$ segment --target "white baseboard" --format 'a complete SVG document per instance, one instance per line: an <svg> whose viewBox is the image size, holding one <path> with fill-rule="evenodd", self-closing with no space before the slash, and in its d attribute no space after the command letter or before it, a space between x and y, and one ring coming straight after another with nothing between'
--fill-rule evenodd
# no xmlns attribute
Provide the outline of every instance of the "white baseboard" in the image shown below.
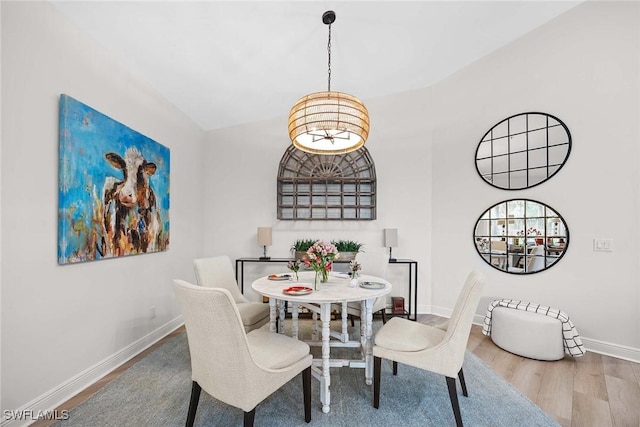
<svg viewBox="0 0 640 427"><path fill-rule="evenodd" d="M625 360L637 363L640 363L640 349L606 342L583 337L581 337L584 345L587 350L592 352L614 357Z"/></svg>
<svg viewBox="0 0 640 427"><path fill-rule="evenodd" d="M43 394L17 410L12 410L13 417L23 419L8 419L6 414L2 413L3 417L0 427L21 427L31 425L38 414L53 415L54 409L103 377L131 359L169 334L178 328L184 323L181 315L167 323L114 354L106 358L89 368ZM23 416L18 417L19 413Z"/></svg>
<svg viewBox="0 0 640 427"><path fill-rule="evenodd" d="M640 349L597 340L581 336L582 341L587 351L609 356L637 363L640 363ZM427 309L430 311L421 311L422 307L419 308L419 314L432 314L448 318L452 315L452 309L431 306ZM484 319L484 315L480 315L476 314L473 323L483 327Z"/></svg>

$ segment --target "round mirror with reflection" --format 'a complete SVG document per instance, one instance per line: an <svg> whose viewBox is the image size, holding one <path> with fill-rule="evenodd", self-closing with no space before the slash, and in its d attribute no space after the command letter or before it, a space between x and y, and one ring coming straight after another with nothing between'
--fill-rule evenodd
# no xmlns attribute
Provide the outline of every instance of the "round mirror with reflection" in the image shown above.
<svg viewBox="0 0 640 427"><path fill-rule="evenodd" d="M482 214L475 225L474 234L474 242L476 250L486 263L501 271L514 274L533 274L554 266L565 254L569 244L569 229L561 215L554 209L540 202L527 199L515 199L500 202L492 206Z"/></svg>
<svg viewBox="0 0 640 427"><path fill-rule="evenodd" d="M559 119L549 114L537 112L530 112L515 115L503 120L491 128L482 138L478 145L476 152L476 169L483 180L495 187L507 190L516 190L530 188L548 180L560 170L567 160L571 150L571 135L566 125Z"/></svg>

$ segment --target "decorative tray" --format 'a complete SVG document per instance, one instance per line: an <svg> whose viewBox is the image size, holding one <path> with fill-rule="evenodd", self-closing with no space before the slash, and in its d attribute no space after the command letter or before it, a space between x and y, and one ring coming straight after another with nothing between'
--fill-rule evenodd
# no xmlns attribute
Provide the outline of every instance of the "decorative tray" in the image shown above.
<svg viewBox="0 0 640 427"><path fill-rule="evenodd" d="M293 277L289 274L272 274L268 276L269 281L270 280L279 281L284 281L289 280Z"/></svg>
<svg viewBox="0 0 640 427"><path fill-rule="evenodd" d="M382 289L386 288L384 283L376 282L370 282L366 281L360 283L359 286L366 289Z"/></svg>
<svg viewBox="0 0 640 427"><path fill-rule="evenodd" d="M313 289L309 287L303 286L291 286L291 287L283 289L283 293L285 294L294 296L305 295L309 294L313 292Z"/></svg>

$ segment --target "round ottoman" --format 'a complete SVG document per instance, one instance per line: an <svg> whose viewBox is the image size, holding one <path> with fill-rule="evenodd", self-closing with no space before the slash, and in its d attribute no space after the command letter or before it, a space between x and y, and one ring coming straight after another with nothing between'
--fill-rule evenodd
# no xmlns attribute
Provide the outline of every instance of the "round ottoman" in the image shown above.
<svg viewBox="0 0 640 427"><path fill-rule="evenodd" d="M562 322L555 318L544 315L523 310L501 307L495 307L492 312L491 325L491 338L496 345L512 353L532 359L543 360L561 360L564 356L564 352L562 328Z"/></svg>

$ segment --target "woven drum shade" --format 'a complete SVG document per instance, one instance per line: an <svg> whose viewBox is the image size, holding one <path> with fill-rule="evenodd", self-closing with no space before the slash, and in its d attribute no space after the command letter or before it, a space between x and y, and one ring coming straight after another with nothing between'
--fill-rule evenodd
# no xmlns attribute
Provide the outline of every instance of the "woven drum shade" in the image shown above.
<svg viewBox="0 0 640 427"><path fill-rule="evenodd" d="M288 128L291 141L296 148L314 154L342 154L354 151L363 146L369 134L369 118L367 109L359 99L346 93L331 91L324 91L307 95L298 100L290 111Z"/></svg>

